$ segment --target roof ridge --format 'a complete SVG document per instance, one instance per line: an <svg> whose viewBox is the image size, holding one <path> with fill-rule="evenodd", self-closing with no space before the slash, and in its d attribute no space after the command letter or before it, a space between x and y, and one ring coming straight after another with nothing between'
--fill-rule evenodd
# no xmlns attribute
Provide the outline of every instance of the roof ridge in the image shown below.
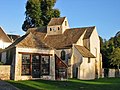
<svg viewBox="0 0 120 90"><path fill-rule="evenodd" d="M92 26L86 27L88 26L84 27L74 27L76 28L72 27L74 28L68 28L71 29L78 29L89 28L95 28L97 26Z"/></svg>
<svg viewBox="0 0 120 90"><path fill-rule="evenodd" d="M62 17L54 17L50 19L57 19L62 18L66 18L66 16Z"/></svg>

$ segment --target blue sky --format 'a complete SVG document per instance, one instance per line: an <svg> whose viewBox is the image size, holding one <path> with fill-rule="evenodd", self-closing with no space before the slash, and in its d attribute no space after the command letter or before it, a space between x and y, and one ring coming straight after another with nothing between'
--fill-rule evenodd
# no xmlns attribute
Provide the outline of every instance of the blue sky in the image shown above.
<svg viewBox="0 0 120 90"><path fill-rule="evenodd" d="M77 27L92 26L96 26L97 28L98 34L103 38L108 39L113 36L119 31L120 31L120 0L57 0L57 2L55 6L55 8L57 8L60 10L61 14L61 16L65 16L68 18L70 27ZM23 35L24 33L21 28L22 24L24 20L25 16L24 11L25 13L25 5L27 0L1 0L0 7L0 26L4 29L6 33L17 34Z"/></svg>

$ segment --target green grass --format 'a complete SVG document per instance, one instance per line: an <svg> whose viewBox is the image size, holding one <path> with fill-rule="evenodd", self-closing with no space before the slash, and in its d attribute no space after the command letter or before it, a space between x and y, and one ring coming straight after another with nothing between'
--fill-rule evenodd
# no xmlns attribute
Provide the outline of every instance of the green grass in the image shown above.
<svg viewBox="0 0 120 90"><path fill-rule="evenodd" d="M40 80L30 80L18 81L14 81L12 80L8 81L8 82L22 90L119 90L120 88L120 78L102 78L104 79L91 80L83 81L85 80L70 79L66 81L56 81Z"/></svg>

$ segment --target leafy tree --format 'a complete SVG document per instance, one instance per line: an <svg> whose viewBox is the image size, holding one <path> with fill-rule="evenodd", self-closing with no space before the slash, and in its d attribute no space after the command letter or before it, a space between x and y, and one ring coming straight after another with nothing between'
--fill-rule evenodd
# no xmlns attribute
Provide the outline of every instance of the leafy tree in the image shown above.
<svg viewBox="0 0 120 90"><path fill-rule="evenodd" d="M49 22L52 17L60 17L60 11L57 9L53 9L54 6L56 2L56 0L41 0L41 9L42 13L41 11L42 14L41 19L43 22L43 26L46 26Z"/></svg>
<svg viewBox="0 0 120 90"><path fill-rule="evenodd" d="M116 33L118 34L116 34L114 39L115 47L119 47L120 49L120 31L118 32Z"/></svg>
<svg viewBox="0 0 120 90"><path fill-rule="evenodd" d="M107 44L107 41L102 39L103 38L99 36L100 40L100 51L102 54L102 59L103 65L102 63L103 67L104 68L108 68L108 60L106 56L107 52L106 48L107 50L106 46L107 48L106 42Z"/></svg>
<svg viewBox="0 0 120 90"><path fill-rule="evenodd" d="M28 0L26 4L26 11L25 13L26 17L24 22L22 26L22 29L25 31L29 30L27 29L33 27L37 27L46 26L49 22L51 18L56 17L60 17L60 11L57 9L55 9L53 8L56 2L56 0Z"/></svg>
<svg viewBox="0 0 120 90"><path fill-rule="evenodd" d="M114 50L116 48L115 45L115 40L114 42L115 37L111 37L109 40L105 40L103 41L103 39L101 39L99 40L103 42L101 44L102 44L100 49L102 54L103 66L103 68L114 68L117 66L112 66L114 65L110 64L111 60L110 55L111 57L111 54Z"/></svg>
<svg viewBox="0 0 120 90"><path fill-rule="evenodd" d="M120 63L120 48L118 47L116 48L115 48L110 57L111 61L111 64L115 66L116 64L118 69L119 69Z"/></svg>

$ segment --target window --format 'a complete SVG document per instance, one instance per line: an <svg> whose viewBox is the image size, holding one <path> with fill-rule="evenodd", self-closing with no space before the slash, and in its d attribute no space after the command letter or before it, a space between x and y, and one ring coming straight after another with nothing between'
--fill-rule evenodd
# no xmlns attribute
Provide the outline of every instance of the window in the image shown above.
<svg viewBox="0 0 120 90"><path fill-rule="evenodd" d="M95 48L96 53L95 51L96 54L96 58L97 56L97 48Z"/></svg>
<svg viewBox="0 0 120 90"><path fill-rule="evenodd" d="M67 21L65 21L65 26L67 26Z"/></svg>
<svg viewBox="0 0 120 90"><path fill-rule="evenodd" d="M67 74L66 72L67 72L66 68L62 67L64 68L59 68L58 71L58 77L65 78L66 78Z"/></svg>
<svg viewBox="0 0 120 90"><path fill-rule="evenodd" d="M21 73L22 71L21 75L32 75L33 78L38 78L42 75L49 75L50 71L50 56L46 55L42 56L44 55L32 54L22 54L22 68Z"/></svg>
<svg viewBox="0 0 120 90"><path fill-rule="evenodd" d="M59 30L60 30L59 26L58 29Z"/></svg>
<svg viewBox="0 0 120 90"><path fill-rule="evenodd" d="M48 56L41 56L41 65L42 75L49 75L50 69L49 71L50 67L50 63L49 65L50 61L50 57Z"/></svg>
<svg viewBox="0 0 120 90"><path fill-rule="evenodd" d="M32 57L32 77L35 78L40 78L41 73L40 72L40 56L36 54L33 54Z"/></svg>
<svg viewBox="0 0 120 90"><path fill-rule="evenodd" d="M64 60L65 60L65 56L66 54L64 50L62 50L61 53L61 59Z"/></svg>
<svg viewBox="0 0 120 90"><path fill-rule="evenodd" d="M50 31L52 31L52 28L50 28Z"/></svg>
<svg viewBox="0 0 120 90"><path fill-rule="evenodd" d="M90 63L90 56L88 59L88 63Z"/></svg>
<svg viewBox="0 0 120 90"><path fill-rule="evenodd" d="M29 55L25 54L27 55L22 55L22 75L30 75L30 55Z"/></svg>

